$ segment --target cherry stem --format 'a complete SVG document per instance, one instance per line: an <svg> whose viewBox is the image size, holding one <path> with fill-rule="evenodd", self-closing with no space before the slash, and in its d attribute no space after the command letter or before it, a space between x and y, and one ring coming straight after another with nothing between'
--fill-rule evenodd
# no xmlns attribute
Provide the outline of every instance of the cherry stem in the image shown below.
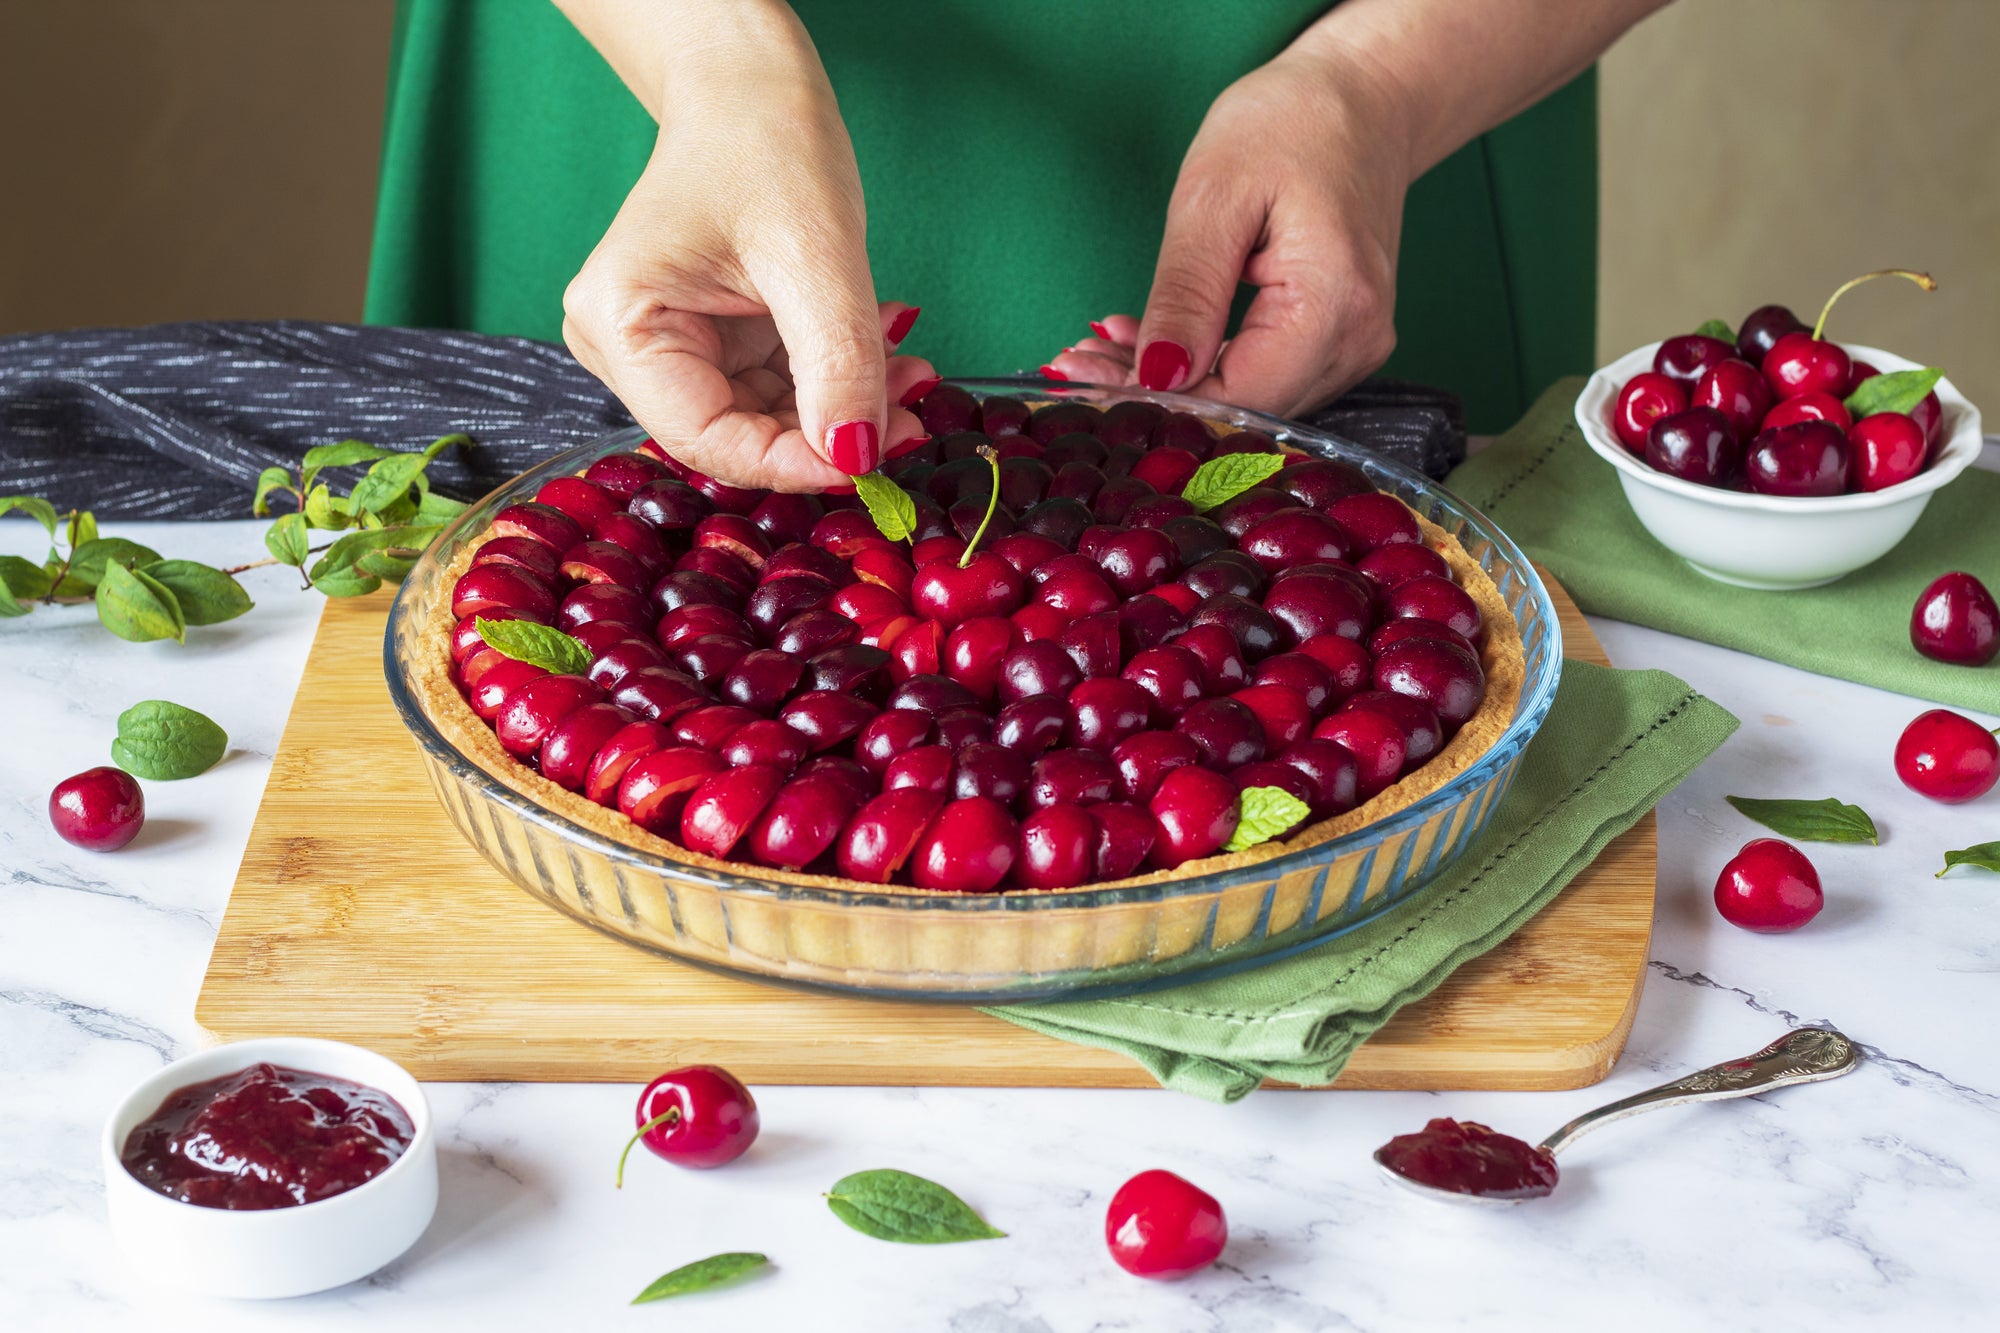
<svg viewBox="0 0 2000 1333"><path fill-rule="evenodd" d="M980 445L977 450L978 455L986 459L991 467L993 484L986 513L958 562L958 567L962 569L968 566L997 509L1000 486L999 463L996 450L990 445Z"/></svg>
<svg viewBox="0 0 2000 1333"><path fill-rule="evenodd" d="M615 1183L615 1188L622 1188L623 1171L630 1153L647 1133L663 1124L673 1124L679 1122L680 1114L678 1107L670 1107L667 1111L642 1124L628 1141L619 1157Z"/></svg>
<svg viewBox="0 0 2000 1333"><path fill-rule="evenodd" d="M1891 276L1903 277L1911 281L1927 292L1937 290L1937 283L1928 273L1899 269L1887 269L1869 272L1849 280L1835 290L1823 308L1810 336L1816 341L1820 340L1832 308L1839 298L1850 289L1873 279Z"/></svg>

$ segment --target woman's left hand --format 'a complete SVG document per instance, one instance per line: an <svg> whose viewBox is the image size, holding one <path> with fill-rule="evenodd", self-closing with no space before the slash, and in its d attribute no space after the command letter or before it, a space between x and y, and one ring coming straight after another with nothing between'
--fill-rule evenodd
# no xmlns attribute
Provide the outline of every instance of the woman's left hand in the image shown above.
<svg viewBox="0 0 2000 1333"><path fill-rule="evenodd" d="M1292 417L1331 399L1383 363L1394 346L1395 271L1403 200L1412 176L1408 140L1385 87L1352 61L1291 50L1234 83L1212 104L1184 160L1170 203L1161 253L1143 319L1114 314L1092 325L1098 332L1052 359L1051 366L1069 379L1187 393ZM1239 281L1259 288L1234 338L1223 337Z"/></svg>

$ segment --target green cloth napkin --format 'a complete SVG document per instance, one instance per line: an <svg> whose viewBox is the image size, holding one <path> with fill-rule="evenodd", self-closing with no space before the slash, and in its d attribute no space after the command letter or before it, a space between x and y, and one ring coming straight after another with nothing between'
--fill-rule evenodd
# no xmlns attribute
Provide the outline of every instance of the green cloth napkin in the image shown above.
<svg viewBox="0 0 2000 1333"><path fill-rule="evenodd" d="M1882 560L1822 588L1777 592L1742 589L1701 576L1650 536L1632 514L1612 467L1592 453L1574 419L1574 404L1584 381L1572 377L1554 384L1516 426L1451 473L1447 486L1490 517L1562 583L1581 609L1763 657L1816 673L1860 682L1912 696L1991 712L2000 707L2000 671L1935 662L1914 651L1907 632L1915 600L1930 582L1949 570L1965 570L2000 589L2000 475L1973 468L1935 494L1912 532Z"/></svg>
<svg viewBox="0 0 2000 1333"><path fill-rule="evenodd" d="M1355 1048L1403 1006L1428 994L1462 964L1499 944L1552 900L1615 836L1632 826L1736 729L1735 717L1666 672L1616 670L1569 660L1548 719L1526 752L1508 796L1478 840L1435 881L1385 915L1312 950L1239 974L1115 999L1028 1003L986 1010L1035 1031L1128 1054L1168 1087L1221 1102L1241 1098L1266 1078L1311 1086L1331 1083Z"/></svg>

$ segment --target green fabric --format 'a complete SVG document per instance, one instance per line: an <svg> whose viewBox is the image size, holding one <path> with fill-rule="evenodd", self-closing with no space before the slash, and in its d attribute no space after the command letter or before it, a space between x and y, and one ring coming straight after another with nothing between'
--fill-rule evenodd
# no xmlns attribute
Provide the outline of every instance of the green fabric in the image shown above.
<svg viewBox="0 0 2000 1333"><path fill-rule="evenodd" d="M1760 592L1719 583L1697 573L1656 541L1632 515L1612 467L1591 452L1573 418L1581 379L1554 384L1519 424L1449 475L1447 486L1495 520L1518 544L1553 573L1583 610L1764 657L1812 672L1987 712L2000 711L2000 676L1994 670L1939 663L1914 651L1907 628L1921 589L1947 570L1964 570L2000 588L2000 475L1974 468L1936 493L1912 532L1883 559L1823 588Z"/></svg>
<svg viewBox="0 0 2000 1333"><path fill-rule="evenodd" d="M1736 718L1666 672L1614 670L1570 660L1546 723L1527 750L1511 791L1481 836L1443 875L1395 909L1315 950L1234 976L1116 999L1015 1005L987 1011L1049 1035L1126 1053L1167 1086L1218 1101L1240 1099L1265 1079L1315 1086L1331 1083L1354 1050L1403 1006L1428 994L1457 968L1500 943L1551 901L1616 836L1633 825L1736 729Z"/></svg>
<svg viewBox="0 0 2000 1333"><path fill-rule="evenodd" d="M795 0L830 75L855 144L869 210L871 263L880 294L925 307L911 347L950 374L994 374L1032 368L1087 333L1088 319L1144 308L1175 173L1207 106L1229 83L1279 51L1325 7L1323 0L1218 5L1211 0L887 0L862 7L838 0ZM655 126L622 84L548 0L400 0L394 39L366 319L373 322L559 338L562 293L647 161ZM1397 348L1385 371L1461 392L1473 430L1496 431L1518 417L1541 384L1593 366L1596 207L1595 76L1589 73L1439 165L1410 191L1401 248Z"/></svg>

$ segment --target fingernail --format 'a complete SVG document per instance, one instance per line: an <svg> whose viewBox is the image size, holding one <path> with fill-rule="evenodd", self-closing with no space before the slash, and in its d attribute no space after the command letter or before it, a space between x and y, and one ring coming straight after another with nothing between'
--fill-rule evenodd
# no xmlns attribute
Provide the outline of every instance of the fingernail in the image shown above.
<svg viewBox="0 0 2000 1333"><path fill-rule="evenodd" d="M1150 391L1172 391L1186 376L1191 364L1191 357L1186 348L1171 340L1157 340L1148 344L1142 352L1139 363L1139 379L1142 386Z"/></svg>
<svg viewBox="0 0 2000 1333"><path fill-rule="evenodd" d="M838 423L828 431L826 440L828 461L852 477L873 471L879 458L879 435L876 425L870 421L857 420Z"/></svg>
<svg viewBox="0 0 2000 1333"><path fill-rule="evenodd" d="M1089 321L1089 326L1095 335L1100 338L1108 341L1112 340L1112 336L1106 325L1101 321Z"/></svg>
<svg viewBox="0 0 2000 1333"><path fill-rule="evenodd" d="M857 486L850 484L842 484L838 485L830 485L823 488L823 494L852 495L857 494Z"/></svg>
<svg viewBox="0 0 2000 1333"><path fill-rule="evenodd" d="M913 306L900 313L892 322L888 332L887 341L893 345L898 345L905 340L921 312L921 308Z"/></svg>
<svg viewBox="0 0 2000 1333"><path fill-rule="evenodd" d="M899 407L909 408L916 406L921 400L942 383L942 376L932 376L911 386L899 400Z"/></svg>
<svg viewBox="0 0 2000 1333"><path fill-rule="evenodd" d="M885 456L889 459L899 458L930 442L933 437L927 434L918 434L890 447Z"/></svg>
<svg viewBox="0 0 2000 1333"><path fill-rule="evenodd" d="M1051 365L1044 365L1039 368L1040 377L1048 380L1060 382L1067 382L1070 377Z"/></svg>

